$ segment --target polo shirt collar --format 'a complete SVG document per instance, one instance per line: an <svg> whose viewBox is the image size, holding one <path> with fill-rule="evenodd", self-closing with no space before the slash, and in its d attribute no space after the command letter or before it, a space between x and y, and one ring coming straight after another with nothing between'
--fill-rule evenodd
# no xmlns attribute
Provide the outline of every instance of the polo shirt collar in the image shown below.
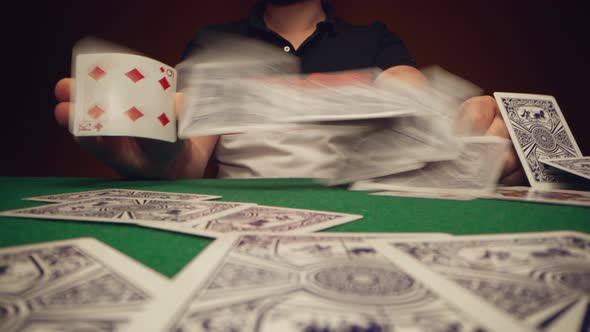
<svg viewBox="0 0 590 332"><path fill-rule="evenodd" d="M253 7L247 21L248 23L248 27L253 29L258 30L268 31L264 18L265 3L266 2L262 1L253 6ZM334 31L336 27L336 20L334 14L334 10L332 5L329 0L322 0L322 6L326 16L326 19L318 24L318 28L322 27L323 28L325 27Z"/></svg>

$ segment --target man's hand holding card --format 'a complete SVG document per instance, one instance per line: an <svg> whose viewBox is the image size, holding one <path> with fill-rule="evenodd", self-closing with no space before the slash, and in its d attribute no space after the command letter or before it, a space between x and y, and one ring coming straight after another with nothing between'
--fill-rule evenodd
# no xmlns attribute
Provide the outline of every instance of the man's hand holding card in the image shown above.
<svg viewBox="0 0 590 332"><path fill-rule="evenodd" d="M178 140L172 143L159 140L125 136L87 136L85 137L75 137L76 141L85 149L123 175L129 177L171 178L178 177L200 177L204 170L207 162L217 139L216 137L200 137L187 140ZM60 125L67 127L74 112L74 105L71 96L71 91L76 81L68 77L57 82L55 89L55 95L59 102L54 111L55 118ZM174 111L178 110L178 94L175 99Z"/></svg>
<svg viewBox="0 0 590 332"><path fill-rule="evenodd" d="M74 49L74 67L75 79L66 78L59 81L56 86L55 93L59 103L55 109L55 116L58 123L69 128L80 145L123 175L129 177L169 178L182 177L200 177L204 171L205 166L217 137L206 137L188 140L177 140L176 129L176 117L178 98L176 91L176 70L157 61L137 55L121 53L118 49L113 52L91 53L100 51L83 49L89 42L84 40L83 46Z"/></svg>

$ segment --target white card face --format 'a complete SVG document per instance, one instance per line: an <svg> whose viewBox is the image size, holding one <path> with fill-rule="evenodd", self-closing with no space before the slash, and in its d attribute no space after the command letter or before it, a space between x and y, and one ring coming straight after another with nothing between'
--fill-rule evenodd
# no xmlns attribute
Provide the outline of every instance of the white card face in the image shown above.
<svg viewBox="0 0 590 332"><path fill-rule="evenodd" d="M167 279L117 251L94 239L85 238L71 240L5 248L0 248L0 330L5 332L24 331L124 331L133 316L145 308L146 304L153 300L155 294L164 291L170 285Z"/></svg>
<svg viewBox="0 0 590 332"><path fill-rule="evenodd" d="M60 203L36 207L0 212L0 216L7 216L46 219L85 221L99 221L116 223L143 224L159 224L190 225L206 218L217 217L244 209L255 204L234 203L230 202L188 201L154 200L149 199L101 197L79 201Z"/></svg>
<svg viewBox="0 0 590 332"><path fill-rule="evenodd" d="M497 188L495 192L484 195L482 198L484 198L532 202L539 203L582 206L590 206L590 192L569 190L535 190L528 187L500 187L502 188Z"/></svg>
<svg viewBox="0 0 590 332"><path fill-rule="evenodd" d="M258 235L228 236L217 240L178 274L174 281L174 289L165 294L138 318L129 331L144 331L148 328L164 331L200 331L203 326L228 331L431 331L434 321L438 330L480 331L484 329L477 315L467 314L448 299L443 290L431 288L428 284L417 280L411 271L400 269L395 260L390 259L372 245L368 238L358 234L331 236L301 234L297 235ZM477 311L478 302L462 303ZM501 321L503 316L486 317Z"/></svg>
<svg viewBox="0 0 590 332"><path fill-rule="evenodd" d="M152 59L137 55L114 53L99 53L97 54L80 54L76 56L75 75L76 86L74 95L75 115L72 120L70 130L76 136L130 136L157 139L172 142L176 141L176 117L175 112L176 72L173 68Z"/></svg>
<svg viewBox="0 0 590 332"><path fill-rule="evenodd" d="M278 120L286 122L318 122L388 118L418 114L419 111L408 106L404 101L403 97L386 90L375 87L372 82L384 71L377 69L366 69L352 72L328 73L315 73L305 77L298 76L290 82L286 80L283 84L275 84L275 90L282 89L286 91L278 94L295 100L288 105L293 106L288 115Z"/></svg>
<svg viewBox="0 0 590 332"><path fill-rule="evenodd" d="M498 310L533 330L546 331L588 331L590 289L588 285L590 270L590 238L587 234L571 232L549 232L514 234L470 236L462 236L446 239L420 240L401 240L387 241L389 246L407 258L402 264L443 283L453 283L448 287L459 287L487 303L487 310Z"/></svg>
<svg viewBox="0 0 590 332"><path fill-rule="evenodd" d="M363 217L358 215L331 212L266 206L261 206L255 205L234 213L193 224L189 227L172 225L163 229L179 232L210 237L218 237L226 234L262 232L271 233L303 233L314 232L357 220Z"/></svg>
<svg viewBox="0 0 590 332"><path fill-rule="evenodd" d="M586 179L590 179L590 157L582 157L580 158L567 158L559 159L539 160L544 164L554 167L566 172L582 177Z"/></svg>
<svg viewBox="0 0 590 332"><path fill-rule="evenodd" d="M494 93L515 148L525 171L531 187L538 189L546 189L562 187L566 183L571 181L567 174L560 171L553 170L543 165L539 160L544 159L554 159L582 157L582 154L568 126L556 101L552 96L524 94L502 93Z"/></svg>
<svg viewBox="0 0 590 332"><path fill-rule="evenodd" d="M139 190L117 189L105 189L99 190L49 195L27 198L25 200L49 202L69 202L101 197L112 197L148 199L165 200L190 201L201 200L211 200L221 198L219 196L199 194L177 193Z"/></svg>
<svg viewBox="0 0 590 332"><path fill-rule="evenodd" d="M183 73L187 72L187 83L183 91L185 103L183 114L180 118L180 136L238 133L266 130L291 128L293 123L368 119L404 116L418 113L397 100L393 94L374 87L370 84L372 80L381 70L367 70L359 72L284 76L285 70L260 62L241 65L237 64L210 63L181 66Z"/></svg>

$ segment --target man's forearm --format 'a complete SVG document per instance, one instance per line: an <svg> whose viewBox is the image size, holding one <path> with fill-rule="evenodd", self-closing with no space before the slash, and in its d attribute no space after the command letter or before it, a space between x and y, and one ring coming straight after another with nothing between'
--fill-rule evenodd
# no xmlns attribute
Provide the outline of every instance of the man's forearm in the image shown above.
<svg viewBox="0 0 590 332"><path fill-rule="evenodd" d="M189 178L198 178L202 177L217 139L209 137L204 137L182 140L172 143L154 140L125 137L104 137L98 139L98 144L84 144L83 140L79 142L118 173L124 177L132 179L166 179Z"/></svg>
<svg viewBox="0 0 590 332"><path fill-rule="evenodd" d="M384 71L381 75L385 77L392 77L406 82L418 87L428 86L429 83L426 77L417 69L410 66L402 65L398 66L392 67Z"/></svg>
<svg viewBox="0 0 590 332"><path fill-rule="evenodd" d="M184 141L183 151L176 160L172 161L165 173L168 178L202 178L218 139L217 137L196 137Z"/></svg>
<svg viewBox="0 0 590 332"><path fill-rule="evenodd" d="M176 179L183 178L202 178L214 148L217 142L217 137L197 137L184 140L180 140L170 145L160 142L156 144L150 144L143 149L146 162L143 172L150 178Z"/></svg>

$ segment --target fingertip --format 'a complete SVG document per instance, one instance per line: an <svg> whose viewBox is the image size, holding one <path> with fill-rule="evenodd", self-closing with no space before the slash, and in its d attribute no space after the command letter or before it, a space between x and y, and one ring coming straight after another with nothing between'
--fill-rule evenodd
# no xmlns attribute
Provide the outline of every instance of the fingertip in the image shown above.
<svg viewBox="0 0 590 332"><path fill-rule="evenodd" d="M54 91L54 93L58 101L62 102L66 102L70 100L70 91L72 83L72 79L70 78L64 78L57 82Z"/></svg>
<svg viewBox="0 0 590 332"><path fill-rule="evenodd" d="M67 102L62 102L57 105L56 106L54 110L54 115L57 122L62 126L68 126L70 113L71 103Z"/></svg>

